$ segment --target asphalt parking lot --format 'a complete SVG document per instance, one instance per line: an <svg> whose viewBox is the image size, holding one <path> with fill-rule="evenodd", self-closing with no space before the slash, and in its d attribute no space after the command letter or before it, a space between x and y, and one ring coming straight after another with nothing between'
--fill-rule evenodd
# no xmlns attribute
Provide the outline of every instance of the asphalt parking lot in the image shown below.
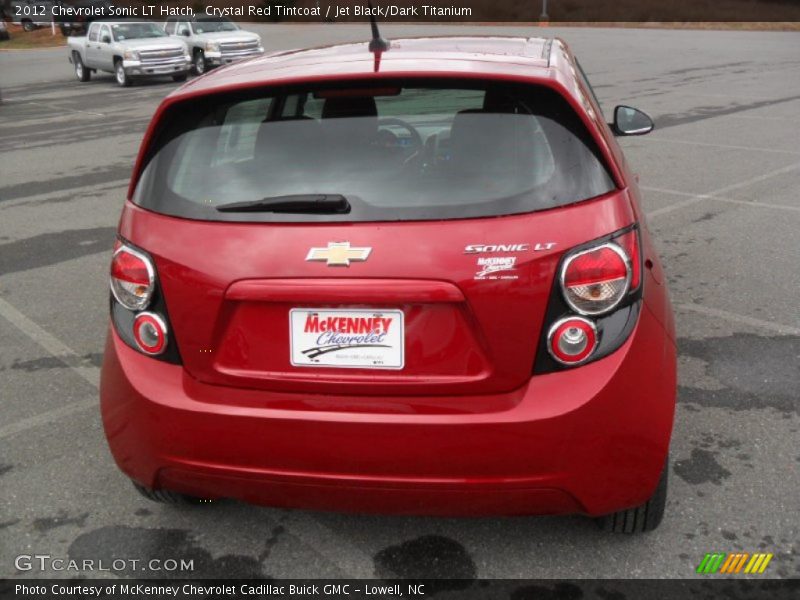
<svg viewBox="0 0 800 600"><path fill-rule="evenodd" d="M454 519L365 516L268 509L226 501L185 511L150 503L136 494L107 451L97 408L97 386L107 323L107 269L116 225L138 144L154 108L176 83L144 83L120 90L109 74L80 85L62 49L0 53L0 554L0 577L53 577L59 573L16 570L13 559L20 554L43 553L66 558L193 558L197 577L429 577L442 578L691 577L706 552L774 552L767 577L800 577L800 267L800 33L702 31L386 26L386 36L462 33L558 34L576 51L608 114L616 103L629 103L652 114L658 128L651 136L623 140L629 160L640 175L648 216L668 272L679 334L680 385L672 452L671 485L666 517L657 532L637 537L609 536L581 517ZM256 26L270 50L365 38L367 26Z"/></svg>

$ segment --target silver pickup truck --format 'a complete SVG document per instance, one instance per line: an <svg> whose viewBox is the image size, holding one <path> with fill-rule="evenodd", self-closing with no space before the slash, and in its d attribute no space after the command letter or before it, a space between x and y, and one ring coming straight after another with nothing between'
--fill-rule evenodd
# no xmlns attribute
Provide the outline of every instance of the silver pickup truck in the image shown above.
<svg viewBox="0 0 800 600"><path fill-rule="evenodd" d="M260 38L257 34L240 29L238 25L225 18L204 16L168 18L164 26L165 33L186 41L192 55L194 71L199 75L213 67L264 54Z"/></svg>
<svg viewBox="0 0 800 600"><path fill-rule="evenodd" d="M191 68L191 57L185 43L166 35L159 25L149 22L129 22L95 21L90 24L86 37L69 37L67 41L69 50L69 61L73 64L76 76L82 82L90 81L91 73L98 71L114 72L118 85L125 87L131 85L133 79L163 76L171 76L174 81L185 81Z"/></svg>

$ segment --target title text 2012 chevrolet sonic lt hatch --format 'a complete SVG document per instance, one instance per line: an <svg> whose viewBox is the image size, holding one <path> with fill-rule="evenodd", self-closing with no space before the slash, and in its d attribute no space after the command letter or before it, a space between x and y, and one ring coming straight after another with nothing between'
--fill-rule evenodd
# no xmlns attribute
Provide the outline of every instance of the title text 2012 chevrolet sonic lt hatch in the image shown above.
<svg viewBox="0 0 800 600"><path fill-rule="evenodd" d="M111 269L111 320L100 388L104 424L113 457L141 492L152 499L173 502L230 497L266 505L356 511L460 515L581 513L600 518L611 531L646 531L658 525L664 510L676 384L674 326L663 273L642 215L639 192L613 135L647 133L653 122L637 110L619 106L609 127L575 58L560 40L464 37L397 40L386 53L359 43L275 54L225 68L182 87L162 102L144 138L120 222Z"/></svg>

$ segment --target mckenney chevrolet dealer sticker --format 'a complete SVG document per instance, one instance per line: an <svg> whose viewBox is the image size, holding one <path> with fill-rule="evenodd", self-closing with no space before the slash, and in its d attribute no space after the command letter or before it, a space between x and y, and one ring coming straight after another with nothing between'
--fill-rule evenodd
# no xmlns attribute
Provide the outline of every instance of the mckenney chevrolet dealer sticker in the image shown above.
<svg viewBox="0 0 800 600"><path fill-rule="evenodd" d="M480 269L475 275L474 279L480 280L487 279L518 279L518 275L507 273L510 271L514 271L516 263L517 257L514 256L510 257L485 257L477 259L477 265Z"/></svg>
<svg viewBox="0 0 800 600"><path fill-rule="evenodd" d="M295 366L314 367L401 369L404 365L404 329L403 312L398 310L375 311L369 310L343 310L291 309L290 316L291 363Z"/></svg>

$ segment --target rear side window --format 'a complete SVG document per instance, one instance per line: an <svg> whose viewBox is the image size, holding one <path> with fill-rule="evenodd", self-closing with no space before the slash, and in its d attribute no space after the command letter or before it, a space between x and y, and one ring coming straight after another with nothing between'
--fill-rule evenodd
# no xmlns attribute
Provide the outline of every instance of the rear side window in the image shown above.
<svg viewBox="0 0 800 600"><path fill-rule="evenodd" d="M616 187L584 124L561 95L545 86L409 80L349 84L349 88L327 86L286 89L235 96L207 97L173 107L147 153L146 165L135 190L134 203L164 214L197 219L235 221L379 221L448 219L519 214L556 207L604 195ZM345 197L348 210L310 211L308 198ZM229 210L232 204L261 203L263 209ZM280 211L263 208L273 200L280 201ZM297 198L302 209L293 212L290 203Z"/></svg>

